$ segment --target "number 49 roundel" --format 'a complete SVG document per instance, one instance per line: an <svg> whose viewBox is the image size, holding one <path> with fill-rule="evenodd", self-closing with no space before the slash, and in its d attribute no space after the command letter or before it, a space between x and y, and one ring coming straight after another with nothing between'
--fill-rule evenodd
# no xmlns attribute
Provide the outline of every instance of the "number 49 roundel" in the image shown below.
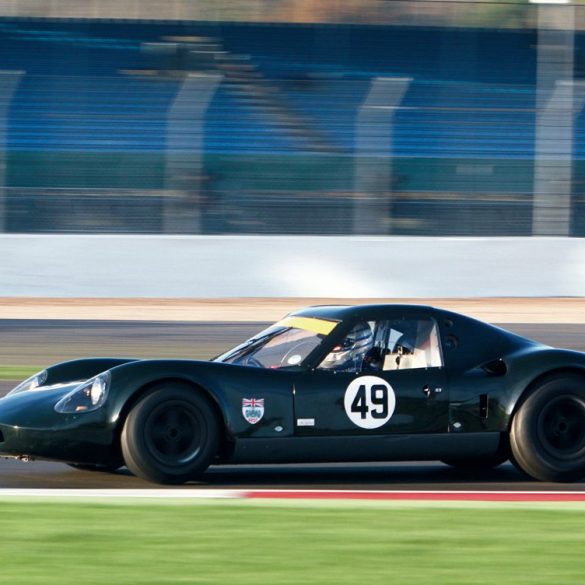
<svg viewBox="0 0 585 585"><path fill-rule="evenodd" d="M353 380L346 389L344 400L344 406L348 417L355 425L367 429L375 429L384 425L391 417L395 409L396 401L394 390L388 382L376 376L362 376Z"/></svg>

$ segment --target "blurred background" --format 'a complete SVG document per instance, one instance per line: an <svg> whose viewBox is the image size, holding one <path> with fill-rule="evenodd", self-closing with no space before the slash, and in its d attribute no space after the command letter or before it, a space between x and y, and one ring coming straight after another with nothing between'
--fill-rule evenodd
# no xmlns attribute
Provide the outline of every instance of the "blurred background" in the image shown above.
<svg viewBox="0 0 585 585"><path fill-rule="evenodd" d="M579 2L511 0L168 0L164 4L155 0L0 0L0 233L417 235L424 236L585 236L585 6Z"/></svg>

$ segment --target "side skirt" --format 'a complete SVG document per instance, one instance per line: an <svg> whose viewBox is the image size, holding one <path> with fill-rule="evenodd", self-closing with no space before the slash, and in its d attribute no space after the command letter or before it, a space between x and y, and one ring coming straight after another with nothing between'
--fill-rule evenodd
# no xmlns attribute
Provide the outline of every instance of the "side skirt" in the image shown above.
<svg viewBox="0 0 585 585"><path fill-rule="evenodd" d="M264 439L247 438L236 440L234 451L226 463L293 463L383 461L432 460L451 458L474 458L489 457L496 454L504 438L502 433L494 432L483 432L479 433L447 433L441 434L350 437L346 436L324 437L303 437Z"/></svg>

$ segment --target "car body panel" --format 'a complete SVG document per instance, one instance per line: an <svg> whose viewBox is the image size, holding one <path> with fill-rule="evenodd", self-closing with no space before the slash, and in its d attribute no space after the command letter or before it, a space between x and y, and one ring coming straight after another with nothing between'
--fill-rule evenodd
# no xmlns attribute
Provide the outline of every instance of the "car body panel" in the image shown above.
<svg viewBox="0 0 585 585"><path fill-rule="evenodd" d="M448 432L448 394L445 384L445 373L443 368L382 372L378 372L375 376L388 382L392 387L396 395L396 407L389 421L380 429L376 429L376 433L393 434L397 433ZM364 434L364 429L352 423L345 411L343 404L346 389L352 382L362 376L344 372L339 373L315 370L301 373L296 376L294 401L296 419L314 421L314 425L297 427L296 436L351 435ZM431 396L424 395L425 388L433 389Z"/></svg>
<svg viewBox="0 0 585 585"><path fill-rule="evenodd" d="M500 450L503 438L501 433L488 433L468 433L463 441L461 437L451 433L378 435L345 437L331 436L282 438L277 440L255 439L243 439L236 442L235 448L227 463L283 463L362 462L387 461L425 461L458 457L489 457Z"/></svg>

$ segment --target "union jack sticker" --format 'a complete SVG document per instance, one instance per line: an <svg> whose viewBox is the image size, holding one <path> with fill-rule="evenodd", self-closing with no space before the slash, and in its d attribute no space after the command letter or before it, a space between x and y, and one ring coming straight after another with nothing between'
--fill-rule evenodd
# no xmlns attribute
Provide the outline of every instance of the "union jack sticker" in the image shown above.
<svg viewBox="0 0 585 585"><path fill-rule="evenodd" d="M264 414L264 399L250 398L242 398L242 413L246 421L251 424L255 424L261 420Z"/></svg>

